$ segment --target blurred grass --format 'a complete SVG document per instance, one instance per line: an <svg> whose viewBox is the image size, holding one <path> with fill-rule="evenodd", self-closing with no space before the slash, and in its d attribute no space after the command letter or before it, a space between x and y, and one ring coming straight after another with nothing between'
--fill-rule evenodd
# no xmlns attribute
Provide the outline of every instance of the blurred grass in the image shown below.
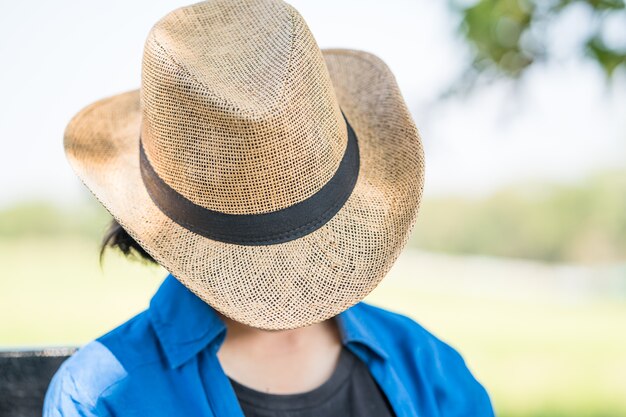
<svg viewBox="0 0 626 417"><path fill-rule="evenodd" d="M367 301L409 315L460 351L477 377L489 390L499 415L512 417L525 416L614 417L626 415L626 302L618 297L596 295L588 298L564 297L558 290L532 286L529 279L527 291L523 291L524 282L507 282L506 276L492 278L505 280L501 288L494 291L493 281L476 279L484 271L487 276L489 259L476 260L454 257L431 260L434 255L407 250L381 285L368 297ZM28 237L0 239L0 263L3 267L0 287L0 346L80 345L104 333L145 308L165 273L162 269L124 260L114 253L107 254L101 271L98 261L96 241L85 237ZM445 272L440 265L452 266ZM508 261L502 261L506 272Z"/></svg>
<svg viewBox="0 0 626 417"><path fill-rule="evenodd" d="M99 264L97 243L90 239L66 237L62 238L39 238L28 237L0 241L0 263L3 277L0 281L0 315L3 319L0 324L0 346L76 345L80 345L120 324L146 307L150 296L157 288L165 273L162 269L124 260L119 256L106 256L101 270Z"/></svg>

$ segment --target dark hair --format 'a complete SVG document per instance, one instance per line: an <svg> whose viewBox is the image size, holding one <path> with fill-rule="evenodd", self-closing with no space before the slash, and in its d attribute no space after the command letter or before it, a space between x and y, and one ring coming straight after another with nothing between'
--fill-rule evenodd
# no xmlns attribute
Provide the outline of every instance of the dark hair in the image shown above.
<svg viewBox="0 0 626 417"><path fill-rule="evenodd" d="M118 249L126 256L134 257L140 260L152 263L157 263L126 231L114 218L103 238L100 253L100 259L101 263L105 250L108 248L113 248Z"/></svg>

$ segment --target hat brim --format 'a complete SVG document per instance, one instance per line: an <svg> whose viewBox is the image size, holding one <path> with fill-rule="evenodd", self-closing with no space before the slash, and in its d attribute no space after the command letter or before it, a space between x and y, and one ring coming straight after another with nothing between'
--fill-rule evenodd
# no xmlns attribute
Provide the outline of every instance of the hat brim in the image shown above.
<svg viewBox="0 0 626 417"><path fill-rule="evenodd" d="M352 194L338 213L319 229L298 239L283 243L263 246L247 246L220 242L197 235L169 219L155 205L144 187L139 166L139 139L141 116L139 90L133 91L98 101L85 108L72 119L65 132L65 148L68 159L78 176L112 215L153 258L199 297L226 316L247 325L263 329L289 329L309 325L330 318L360 301L374 289L389 270L404 246L416 217L423 187L424 160L421 140L392 73L382 60L367 52L339 49L322 50L340 106L357 135L361 157L359 177Z"/></svg>

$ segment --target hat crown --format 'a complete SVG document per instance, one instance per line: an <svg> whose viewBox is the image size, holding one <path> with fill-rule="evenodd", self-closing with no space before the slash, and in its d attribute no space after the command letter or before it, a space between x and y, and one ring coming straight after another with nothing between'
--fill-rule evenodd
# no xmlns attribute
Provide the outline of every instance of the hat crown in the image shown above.
<svg viewBox="0 0 626 417"><path fill-rule="evenodd" d="M167 15L154 26L147 39L144 51L141 94L142 116L141 135L146 154L156 173L172 188L196 204L211 210L232 214L255 214L276 211L305 200L323 187L337 170L345 150L347 141L346 128L322 54L305 22L295 9L280 0L213 0L179 9Z"/></svg>

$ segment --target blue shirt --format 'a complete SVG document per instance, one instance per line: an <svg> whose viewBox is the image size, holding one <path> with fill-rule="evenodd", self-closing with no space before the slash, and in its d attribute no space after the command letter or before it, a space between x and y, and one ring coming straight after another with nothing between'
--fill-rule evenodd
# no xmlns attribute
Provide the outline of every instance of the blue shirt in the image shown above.
<svg viewBox="0 0 626 417"><path fill-rule="evenodd" d="M159 417L187 416L244 417L231 385L218 360L217 352L225 337L226 327L214 309L192 293L170 274L150 302L149 308L116 329L81 348L61 366L52 380L45 398L43 417L64 416L142 416ZM459 354L409 318L361 302L336 316L343 344L365 363L391 404L397 417L465 416L470 417L494 416L487 392L473 377Z"/></svg>

